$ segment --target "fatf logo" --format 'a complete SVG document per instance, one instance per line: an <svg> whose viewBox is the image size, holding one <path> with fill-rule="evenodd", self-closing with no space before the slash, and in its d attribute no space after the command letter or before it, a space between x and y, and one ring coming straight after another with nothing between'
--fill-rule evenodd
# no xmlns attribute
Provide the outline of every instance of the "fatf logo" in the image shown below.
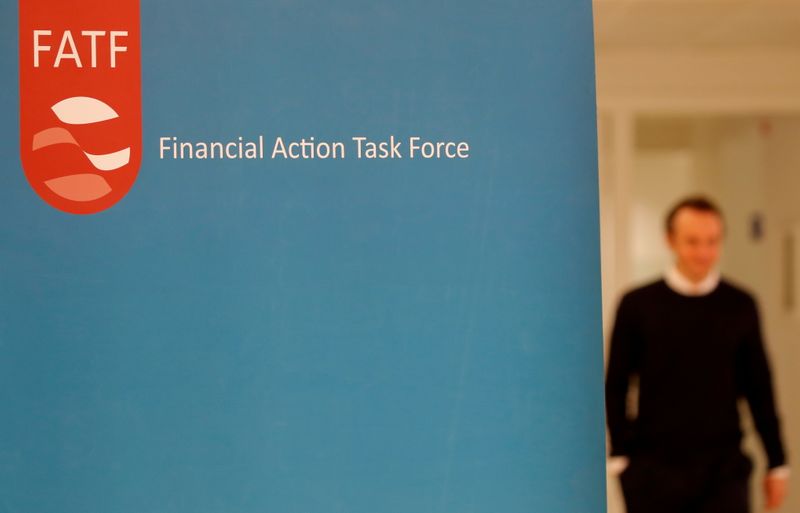
<svg viewBox="0 0 800 513"><path fill-rule="evenodd" d="M92 214L108 209L124 197L135 182L141 160L141 80L138 0L107 1L19 0L20 102L20 139L22 164L29 184L42 199L56 209L75 214Z"/></svg>

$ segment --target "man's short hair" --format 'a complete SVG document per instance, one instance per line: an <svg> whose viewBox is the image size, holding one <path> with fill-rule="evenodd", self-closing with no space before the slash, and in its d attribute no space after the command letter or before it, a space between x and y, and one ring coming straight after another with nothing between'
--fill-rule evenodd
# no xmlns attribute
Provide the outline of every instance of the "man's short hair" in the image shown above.
<svg viewBox="0 0 800 513"><path fill-rule="evenodd" d="M674 220L679 211L686 208L703 212L713 213L719 217L720 221L723 221L723 214L719 207L712 201L706 197L701 195L697 195L684 198L675 204L669 211L665 220L665 230L667 234L671 234L674 229Z"/></svg>

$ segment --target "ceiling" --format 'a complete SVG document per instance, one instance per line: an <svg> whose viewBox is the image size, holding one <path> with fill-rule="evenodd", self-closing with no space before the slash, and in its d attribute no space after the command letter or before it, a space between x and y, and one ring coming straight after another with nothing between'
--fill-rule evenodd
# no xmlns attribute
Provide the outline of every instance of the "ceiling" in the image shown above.
<svg viewBox="0 0 800 513"><path fill-rule="evenodd" d="M596 43L599 49L665 47L796 47L800 52L800 0L594 0L595 26Z"/></svg>

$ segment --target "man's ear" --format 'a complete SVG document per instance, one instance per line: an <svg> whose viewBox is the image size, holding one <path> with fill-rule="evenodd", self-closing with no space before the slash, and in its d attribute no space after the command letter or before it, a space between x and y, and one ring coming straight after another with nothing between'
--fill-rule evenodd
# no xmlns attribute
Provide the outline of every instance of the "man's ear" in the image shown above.
<svg viewBox="0 0 800 513"><path fill-rule="evenodd" d="M674 249L674 233L672 232L666 232L664 236L665 243L669 249Z"/></svg>

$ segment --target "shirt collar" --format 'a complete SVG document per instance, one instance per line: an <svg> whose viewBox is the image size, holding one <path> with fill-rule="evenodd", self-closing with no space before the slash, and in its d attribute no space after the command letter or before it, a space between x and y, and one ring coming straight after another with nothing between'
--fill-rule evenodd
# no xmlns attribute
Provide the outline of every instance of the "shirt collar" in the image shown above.
<svg viewBox="0 0 800 513"><path fill-rule="evenodd" d="M709 294L715 290L719 283L720 279L720 272L716 269L712 270L704 279L697 283L695 283L690 280L678 270L677 265L673 264L666 272L664 278L666 283L673 291L686 296L701 296Z"/></svg>

